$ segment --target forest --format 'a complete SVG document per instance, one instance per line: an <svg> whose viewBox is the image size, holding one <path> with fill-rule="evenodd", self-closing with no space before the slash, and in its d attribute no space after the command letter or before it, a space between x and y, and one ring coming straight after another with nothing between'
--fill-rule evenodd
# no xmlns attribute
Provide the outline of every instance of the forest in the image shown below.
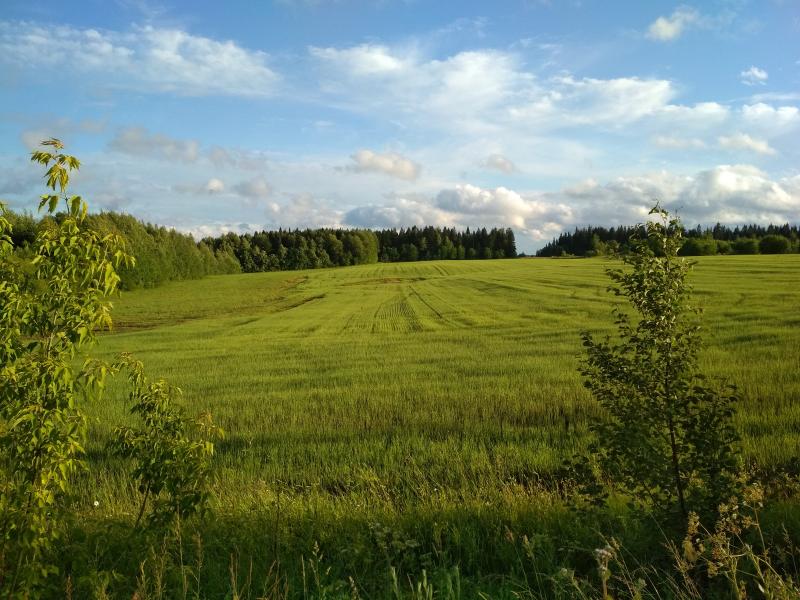
<svg viewBox="0 0 800 600"><path fill-rule="evenodd" d="M206 237L198 243L190 236L165 227L144 223L130 215L113 212L104 212L88 216L88 226L103 234L112 233L123 237L131 254L136 258L136 266L120 268L121 288L128 290L158 286L165 282L200 278L207 275L311 269L388 262L408 262L420 260L447 260L513 258L517 256L514 234L511 229L477 229L473 231L436 227L389 229L375 231L363 229L331 229L279 230L240 234L230 232L218 237ZM7 216L13 227L12 242L18 255L25 257L40 228L60 223L64 216L63 212L37 219L28 213L8 211Z"/></svg>
<svg viewBox="0 0 800 600"><path fill-rule="evenodd" d="M143 223L132 216L113 212L87 215L87 226L102 234L115 234L123 238L130 253L135 259L135 266L123 266L119 269L120 287L126 290L155 287L169 281L195 279L214 274L239 273L241 269L235 256L224 249L214 251L207 245L196 243L191 236L165 227ZM6 217L13 228L10 238L18 258L25 260L32 256L32 247L40 230L59 225L65 217L65 213L58 213L53 216L47 215L38 220L30 214L6 211Z"/></svg>
<svg viewBox="0 0 800 600"><path fill-rule="evenodd" d="M726 254L782 254L800 251L800 226L787 224L762 226L755 224L731 227L717 223L714 227L703 227L699 225L684 231L685 238L679 254L683 256L692 256ZM536 252L536 256L545 257L572 256L583 256L587 257L625 252L628 248L628 241L633 234L641 233L641 229L634 226L605 227L590 226L582 228L577 228L572 232L564 232Z"/></svg>
<svg viewBox="0 0 800 600"><path fill-rule="evenodd" d="M352 229L317 229L265 231L241 234L229 233L217 238L206 238L201 241L215 253L220 252L236 256L243 272L280 271L366 264L378 262L411 262L419 260L451 260L512 258L517 256L514 234L511 229L480 229L459 231L455 229L429 226L421 228L415 226L410 228L374 230Z"/></svg>

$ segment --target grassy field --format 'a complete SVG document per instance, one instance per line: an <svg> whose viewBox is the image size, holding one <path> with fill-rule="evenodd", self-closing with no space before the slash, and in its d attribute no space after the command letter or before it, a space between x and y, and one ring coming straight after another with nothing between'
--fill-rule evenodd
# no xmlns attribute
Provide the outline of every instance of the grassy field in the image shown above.
<svg viewBox="0 0 800 600"><path fill-rule="evenodd" d="M554 469L583 445L587 421L597 416L578 374L581 330L608 331L613 297L606 292L608 260L517 260L383 264L325 270L212 277L124 294L114 305L115 332L103 337L99 351L106 356L128 350L144 361L150 375L163 376L183 389L190 412L209 410L228 435L218 446L214 483L219 526L243 556L256 556L267 565L299 546L306 552L319 540L344 574L363 567L385 537L393 555L378 564L402 564L407 553L415 556L409 569L425 567L425 559L480 573L502 572L514 558L497 550L508 530L545 532L556 539L575 526L597 532L603 524L574 525L545 489ZM800 255L703 257L693 275L696 302L705 308L703 372L739 386L741 397L737 418L745 460L764 468L785 464L800 453ZM127 418L122 394L113 384L104 401L90 410L96 419L90 444L93 475L81 484L81 503L100 501L104 518L125 518L135 511L134 495L116 463L106 458L102 447L111 427ZM247 516L256 536L241 531L242 514ZM359 555L357 539L373 540Z"/></svg>

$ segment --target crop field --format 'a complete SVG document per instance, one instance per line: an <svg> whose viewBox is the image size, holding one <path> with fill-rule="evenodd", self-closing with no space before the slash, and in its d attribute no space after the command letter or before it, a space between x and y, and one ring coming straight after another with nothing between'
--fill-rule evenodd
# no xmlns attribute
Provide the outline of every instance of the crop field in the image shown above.
<svg viewBox="0 0 800 600"><path fill-rule="evenodd" d="M386 518L429 520L427 536L448 519L481 519L494 510L490 535L501 539L505 523L539 528L558 503L544 491L558 466L585 443L586 424L598 415L580 379L581 331L611 332L611 309L615 302L603 269L616 264L605 260L514 259L510 260L381 264L323 270L220 276L127 293L114 302L115 331L103 337L98 352L107 357L126 350L143 360L151 377L164 377L184 390L183 402L189 412L210 411L227 436L217 446L213 481L219 514L247 514L265 530L264 537L301 536L304 552L317 540L342 535L343 521L365 529ZM800 454L800 255L707 257L699 260L692 277L695 303L704 308L703 372L737 386L741 397L736 418L745 460L761 469L783 465ZM98 499L106 516L135 514L134 493L117 463L106 457L103 445L112 426L127 420L125 399L114 383L101 403L92 407L91 478L81 484L84 505ZM457 543L479 558L484 532ZM466 553L455 557L463 565Z"/></svg>
<svg viewBox="0 0 800 600"><path fill-rule="evenodd" d="M384 264L325 270L213 277L124 294L114 308L116 332L103 338L100 350L108 355L128 350L144 361L151 376L162 376L183 389L190 412L210 411L227 433L217 455L220 494L237 493L257 484L302 491L315 488L334 495L347 494L358 486L379 483L392 495L418 494L427 487L473 493L508 482L522 483L548 474L580 446L587 421L596 415L578 374L581 330L608 331L613 296L606 292L605 260L523 260ZM800 451L800 256L701 258L693 276L696 303L705 308L703 371L739 387L741 398L737 418L746 459L763 466L786 462ZM96 442L101 443L105 427L124 419L125 405L113 392L93 413L100 421Z"/></svg>

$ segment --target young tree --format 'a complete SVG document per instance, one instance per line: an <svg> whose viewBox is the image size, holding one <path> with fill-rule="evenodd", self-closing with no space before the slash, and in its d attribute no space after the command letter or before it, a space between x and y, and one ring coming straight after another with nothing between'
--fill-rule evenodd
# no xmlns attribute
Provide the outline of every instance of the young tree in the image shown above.
<svg viewBox="0 0 800 600"><path fill-rule="evenodd" d="M85 356L95 342L98 330L111 327L110 298L120 284L117 267L134 265L134 259L126 253L122 238L112 234L103 235L88 224L86 203L78 196L68 196L69 172L80 167L77 158L62 153L63 145L57 138L42 142L45 149L32 152L32 160L46 167L45 179L51 192L41 197L40 208L53 215L60 205L67 211L41 227L32 246L31 265L23 265L12 256L12 226L0 206L0 593L7 598L40 597L57 569L55 565L56 543L65 530L72 477L83 465L86 418L81 405L99 396L107 375L125 366L131 373L133 412L142 418L142 428L119 428L111 449L134 460L133 474L144 493L140 518L149 497L152 501L149 522L160 526L203 512L208 496L207 478L213 447L210 438L220 433L206 414L192 422L171 401L178 391L161 380L151 384L145 377L142 365L126 356L115 366Z"/></svg>
<svg viewBox="0 0 800 600"><path fill-rule="evenodd" d="M657 219L646 224L646 236L635 235L630 239L631 252L622 257L630 269L607 271L613 282L610 291L625 298L634 310L635 318L616 308L613 312L618 332L616 341L608 337L599 342L587 331L582 336L587 355L581 370L587 387L604 410L605 418L591 424L593 436L589 451L603 475L639 502L667 513L678 511L684 519L691 510L703 514L713 509L731 492L738 458L733 446L738 438L732 425L733 404L736 399L732 389L720 392L709 386L696 365L700 341L696 315L700 312L688 304L691 290L687 280L692 264L677 256L683 241L680 221L657 206L650 212Z"/></svg>
<svg viewBox="0 0 800 600"><path fill-rule="evenodd" d="M86 423L81 401L98 394L108 369L103 363L87 360L77 367L76 360L94 342L97 330L111 326L109 298L120 283L115 267L133 262L117 236L100 234L86 226L87 206L79 196L67 196L69 172L79 167L79 160L61 152L63 145L58 139L43 141L44 149L32 153L32 160L47 167L45 178L51 193L42 196L39 207L53 215L60 204L66 211L65 216L41 228L33 245L32 270L23 270L11 257L10 222L0 217L0 587L9 597L34 595L55 568L48 559L63 528L65 500L72 476L81 465Z"/></svg>

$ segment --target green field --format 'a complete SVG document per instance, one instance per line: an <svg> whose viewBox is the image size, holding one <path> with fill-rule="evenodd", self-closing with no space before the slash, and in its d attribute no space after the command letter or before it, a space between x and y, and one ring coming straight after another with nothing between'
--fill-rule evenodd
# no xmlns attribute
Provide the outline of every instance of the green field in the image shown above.
<svg viewBox="0 0 800 600"><path fill-rule="evenodd" d="M480 553L494 552L505 527L527 530L567 527L557 500L546 491L555 468L584 444L587 421L598 416L577 371L581 356L580 330L610 331L612 301L604 269L614 263L602 260L517 259L511 260L383 264L311 271L219 276L124 294L114 306L115 332L102 337L100 353L134 352L152 376L162 376L184 389L184 403L192 413L208 409L228 434L217 448L214 486L219 523L232 518L227 540L241 549L249 543L270 545L269 550L250 550L268 564L295 548L307 553L316 540L332 548L342 572L363 567L365 558L341 553L334 540L373 536L375 523L404 522L428 554L483 574L495 568ZM707 257L699 259L692 278L695 302L705 308L702 371L738 386L741 397L737 417L745 460L764 469L784 464L800 454L800 255ZM95 421L89 451L95 466L80 488L86 506L99 498L105 517L122 517L135 513L134 493L121 474L120 465L104 457L103 444L111 426L127 418L122 394L113 385L102 403L90 409ZM244 514L257 533L236 537Z"/></svg>

